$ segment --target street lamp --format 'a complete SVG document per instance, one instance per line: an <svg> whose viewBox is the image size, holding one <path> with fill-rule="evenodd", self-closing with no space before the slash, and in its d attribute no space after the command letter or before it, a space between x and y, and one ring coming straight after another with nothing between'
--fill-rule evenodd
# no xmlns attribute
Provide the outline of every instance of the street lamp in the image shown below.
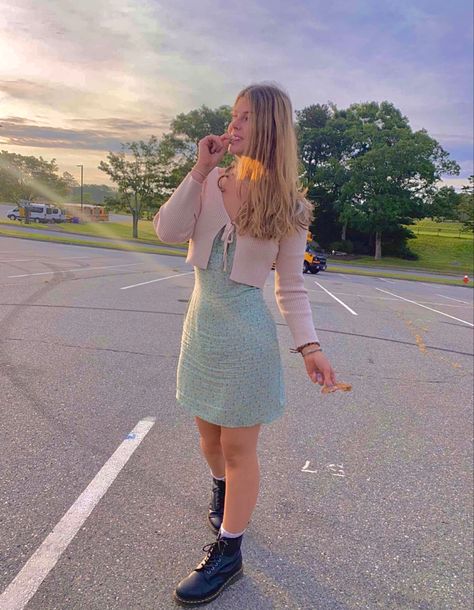
<svg viewBox="0 0 474 610"><path fill-rule="evenodd" d="M83 208L83 165L81 164L76 166L81 168L81 174L80 193L81 213L82 216Z"/></svg>

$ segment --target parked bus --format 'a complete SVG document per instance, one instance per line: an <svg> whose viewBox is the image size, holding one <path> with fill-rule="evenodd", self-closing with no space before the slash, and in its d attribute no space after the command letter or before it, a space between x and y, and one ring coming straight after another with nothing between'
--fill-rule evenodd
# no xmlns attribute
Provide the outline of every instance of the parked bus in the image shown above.
<svg viewBox="0 0 474 610"><path fill-rule="evenodd" d="M66 221L71 222L94 222L109 221L109 216L108 211L102 206L94 204L83 204L81 210L81 204L73 203L60 204L65 211Z"/></svg>

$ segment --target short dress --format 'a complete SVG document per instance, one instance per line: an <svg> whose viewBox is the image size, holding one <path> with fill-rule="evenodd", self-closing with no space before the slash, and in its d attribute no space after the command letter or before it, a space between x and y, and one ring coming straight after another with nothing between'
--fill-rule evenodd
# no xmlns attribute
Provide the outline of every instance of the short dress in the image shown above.
<svg viewBox="0 0 474 610"><path fill-rule="evenodd" d="M275 322L269 309L265 302L262 289L233 281L229 277L235 250L234 225L230 222L219 231L214 240L207 269L195 268L195 283L185 316L177 374L177 402L192 414L208 422L226 427L245 427L272 422L282 415L285 407L285 391L283 373Z"/></svg>

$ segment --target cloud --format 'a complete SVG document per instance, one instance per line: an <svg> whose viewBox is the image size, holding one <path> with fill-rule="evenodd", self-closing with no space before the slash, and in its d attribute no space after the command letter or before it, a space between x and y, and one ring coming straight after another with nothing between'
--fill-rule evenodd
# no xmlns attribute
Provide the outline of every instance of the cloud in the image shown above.
<svg viewBox="0 0 474 610"><path fill-rule="evenodd" d="M76 119L72 121L89 128L66 129L46 126L17 117L8 117L0 120L1 129L0 133L3 145L8 144L14 146L33 147L82 149L115 152L121 150L121 144L131 140L147 139L153 134L161 134L168 126L168 122L158 123L153 123L149 121L140 121L126 120L112 117L93 121L84 119Z"/></svg>
<svg viewBox="0 0 474 610"><path fill-rule="evenodd" d="M472 8L468 2L450 3L439 0L399 1L394 4L373 0L318 2L314 0L242 0L235 6L216 0L108 0L97 1L53 0L41 3L34 0L0 0L5 26L0 25L0 55L4 58L0 72L0 92L4 114L28 121L8 126L10 137L23 146L93 147L112 146L123 139L156 133L175 115L206 104L212 107L232 103L238 90L251 82L274 79L290 92L295 108L300 109L312 103L333 101L341 108L360 101L392 101L409 119L413 129L425 128L456 158L469 159L467 148L472 144ZM5 128L0 130L0 136L6 136Z"/></svg>

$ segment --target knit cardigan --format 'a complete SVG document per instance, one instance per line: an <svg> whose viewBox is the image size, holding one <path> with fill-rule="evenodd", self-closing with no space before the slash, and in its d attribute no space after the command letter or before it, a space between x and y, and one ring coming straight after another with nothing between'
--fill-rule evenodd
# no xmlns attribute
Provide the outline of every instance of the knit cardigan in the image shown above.
<svg viewBox="0 0 474 610"><path fill-rule="evenodd" d="M207 268L214 238L224 226L225 252L228 244L236 237L234 258L229 278L233 281L261 288L263 287L275 260L275 296L278 307L290 330L296 347L318 340L313 321L312 312L304 282L302 270L307 233L306 229L300 229L293 233L278 240L272 239L260 239L245 235L238 235L224 205L223 197L217 183L219 175L216 167L202 184L188 174L166 203L160 209L153 219L154 230L161 241L169 243L180 243L190 240L186 261L201 269Z"/></svg>

